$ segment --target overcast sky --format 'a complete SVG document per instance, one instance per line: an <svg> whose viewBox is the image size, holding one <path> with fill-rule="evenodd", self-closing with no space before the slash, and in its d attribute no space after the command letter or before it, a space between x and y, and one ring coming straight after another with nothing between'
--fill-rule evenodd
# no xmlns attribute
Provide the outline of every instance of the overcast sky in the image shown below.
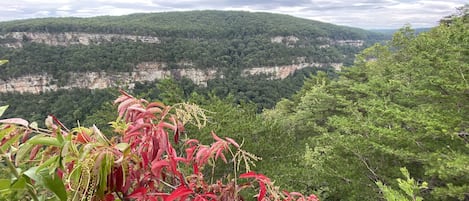
<svg viewBox="0 0 469 201"><path fill-rule="evenodd" d="M63 17L67 16L86 17L105 15L123 15L132 13L197 10L239 10L268 12L288 14L299 17L337 24L369 29L378 28L398 28L407 23L411 24L414 28L434 26L444 16L454 13L456 8L468 2L464 0L350 0L93 0L9 0L0 2L0 21L4 21L16 19L47 17Z"/></svg>

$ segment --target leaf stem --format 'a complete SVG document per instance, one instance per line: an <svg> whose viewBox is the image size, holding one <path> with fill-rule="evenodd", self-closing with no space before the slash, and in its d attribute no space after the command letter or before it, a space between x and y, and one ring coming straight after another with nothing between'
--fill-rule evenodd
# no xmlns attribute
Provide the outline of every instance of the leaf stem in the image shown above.
<svg viewBox="0 0 469 201"><path fill-rule="evenodd" d="M20 176L16 169L16 168L8 155L1 149L0 150L0 155L2 155L5 159L5 161L8 167L15 178L19 179ZM28 192L34 201L39 201L39 200L34 190L28 184L27 187Z"/></svg>

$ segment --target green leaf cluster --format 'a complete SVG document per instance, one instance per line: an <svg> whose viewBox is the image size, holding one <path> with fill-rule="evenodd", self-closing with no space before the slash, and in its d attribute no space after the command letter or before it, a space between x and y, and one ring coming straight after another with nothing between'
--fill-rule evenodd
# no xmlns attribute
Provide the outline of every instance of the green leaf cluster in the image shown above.
<svg viewBox="0 0 469 201"><path fill-rule="evenodd" d="M401 168L400 170L403 175L404 175L405 179L405 181L398 177L397 181L400 189L401 190L406 194L403 194L399 191L393 189L379 181L377 182L376 183L383 194L384 199L387 201L422 201L423 199L422 197L418 196L420 190L424 190L428 188L428 184L425 182L419 184L412 178L411 178L409 173L407 169L405 168Z"/></svg>

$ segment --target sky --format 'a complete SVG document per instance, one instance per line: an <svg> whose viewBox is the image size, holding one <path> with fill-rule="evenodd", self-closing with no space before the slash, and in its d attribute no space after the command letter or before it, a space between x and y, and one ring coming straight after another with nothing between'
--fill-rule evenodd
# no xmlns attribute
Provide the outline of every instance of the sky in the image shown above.
<svg viewBox="0 0 469 201"><path fill-rule="evenodd" d="M87 17L107 15L124 15L134 13L162 12L196 10L239 10L255 12L263 12L280 13L313 20L317 20L330 23L368 29L390 29L399 28L406 24L410 24L413 28L430 27L435 26L442 17L455 13L457 7L463 6L467 1L463 0L340 0L7 0L0 3L0 21L20 19L50 17Z"/></svg>

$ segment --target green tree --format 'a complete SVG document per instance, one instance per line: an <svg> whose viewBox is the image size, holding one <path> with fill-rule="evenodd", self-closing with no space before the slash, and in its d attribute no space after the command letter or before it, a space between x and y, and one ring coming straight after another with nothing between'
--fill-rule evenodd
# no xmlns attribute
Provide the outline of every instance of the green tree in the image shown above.
<svg viewBox="0 0 469 201"><path fill-rule="evenodd" d="M328 81L318 76L312 78L293 100L280 101L275 110L266 113L276 121L282 122L285 129L298 135L308 143L304 162L313 168L307 171L315 178L312 182L313 188L326 190L322 196L324 200L369 200L380 199L379 190L374 183L379 180L385 182L390 181L400 176L399 167L407 167L415 179L428 181L429 190L421 195L428 200L467 200L468 186L468 144L466 135L468 128L468 107L469 97L466 93L469 89L467 78L469 74L468 55L468 24L462 20L456 20L450 25L442 25L417 36L407 26L398 32L389 44L373 46L358 56L354 67L346 69L337 80ZM390 183L393 188L397 185Z"/></svg>

